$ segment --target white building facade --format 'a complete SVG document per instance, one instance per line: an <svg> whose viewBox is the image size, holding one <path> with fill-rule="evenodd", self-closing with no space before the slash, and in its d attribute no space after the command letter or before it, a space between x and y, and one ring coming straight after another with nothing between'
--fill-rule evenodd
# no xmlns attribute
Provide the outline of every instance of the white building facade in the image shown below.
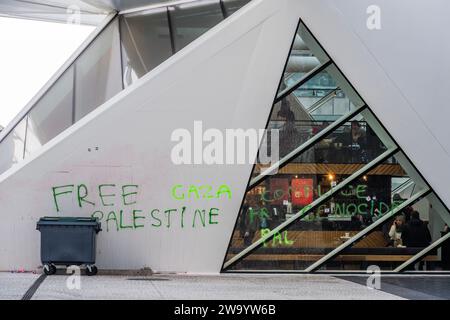
<svg viewBox="0 0 450 320"><path fill-rule="evenodd" d="M449 128L445 119L450 115L445 102L450 100L449 60L445 58L450 49L448 37L450 4L443 0L409 1L323 0L81 1L77 1L81 23L95 24L98 28L18 116L0 134L0 270L35 269L41 264L36 222L43 216L91 216L99 218L103 230L97 237L97 264L100 269L133 269L150 268L155 271L187 273L254 272L363 272L373 264L385 272L447 271L449 267L448 240L450 195L448 191L450 152ZM267 165L250 156L241 162L242 149L229 148L228 130L256 131L266 129L278 129L277 159ZM69 1L54 0L51 8L45 0L28 3L26 18L65 21ZM0 14L23 17L25 10L15 1L0 3ZM244 137L233 142L250 144L252 138ZM174 162L174 155L188 160L183 163ZM190 140L175 133L190 133ZM179 153L178 143L186 143Z"/></svg>

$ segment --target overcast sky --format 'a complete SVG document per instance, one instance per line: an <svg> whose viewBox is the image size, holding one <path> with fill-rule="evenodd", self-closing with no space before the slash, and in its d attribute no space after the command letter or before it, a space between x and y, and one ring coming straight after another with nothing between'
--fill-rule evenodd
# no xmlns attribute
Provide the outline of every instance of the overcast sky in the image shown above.
<svg viewBox="0 0 450 320"><path fill-rule="evenodd" d="M57 70L72 54L94 29L93 27L59 23L53 23L21 19L4 18L0 17L0 120L0 125L5 127L43 86Z"/></svg>

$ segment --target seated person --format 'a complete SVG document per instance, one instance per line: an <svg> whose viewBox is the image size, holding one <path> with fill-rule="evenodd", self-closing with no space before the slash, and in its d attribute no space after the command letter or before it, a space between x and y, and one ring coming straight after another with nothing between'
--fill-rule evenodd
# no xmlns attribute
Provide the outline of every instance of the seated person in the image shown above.
<svg viewBox="0 0 450 320"><path fill-rule="evenodd" d="M408 223L410 219L411 213L412 212L414 211L412 206L408 206L400 211L404 215L405 219L405 223ZM393 197L393 205L398 206L399 206L407 199L403 199L399 193L395 193Z"/></svg>
<svg viewBox="0 0 450 320"><path fill-rule="evenodd" d="M411 214L410 221L406 224L402 233L402 240L404 245L408 247L427 247L431 242L431 235L426 224L420 219L420 213L414 210Z"/></svg>
<svg viewBox="0 0 450 320"><path fill-rule="evenodd" d="M350 146L356 144L361 146L365 144L365 139L366 137L365 130L361 128L361 124L357 121L353 121L351 122L351 126L350 128L345 130L345 132L337 137L336 142L341 143L345 146Z"/></svg>
<svg viewBox="0 0 450 320"><path fill-rule="evenodd" d="M351 217L350 230L351 231L360 231L362 228L363 223L362 222L363 217L359 214L356 214Z"/></svg>
<svg viewBox="0 0 450 320"><path fill-rule="evenodd" d="M390 245L394 247L398 247L398 246L402 245L402 241L403 237L402 236L404 229L404 220L405 220L403 215L398 215L400 216L397 216L392 224L390 229L389 232Z"/></svg>
<svg viewBox="0 0 450 320"><path fill-rule="evenodd" d="M345 152L339 152L340 157L339 161L343 163L356 163L360 162L365 163L366 161L366 133L358 121L352 121L350 128L346 130L336 138L335 143L338 149L344 148Z"/></svg>

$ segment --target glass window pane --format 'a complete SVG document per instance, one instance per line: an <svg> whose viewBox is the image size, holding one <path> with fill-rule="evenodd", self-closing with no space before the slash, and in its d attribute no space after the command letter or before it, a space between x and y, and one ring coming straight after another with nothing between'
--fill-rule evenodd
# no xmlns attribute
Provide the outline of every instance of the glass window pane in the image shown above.
<svg viewBox="0 0 450 320"><path fill-rule="evenodd" d="M167 59L173 54L172 49L168 19L167 8L132 14L121 17L120 22L121 34L122 38L123 54L122 60L124 73L124 81L125 87L129 85L135 80L141 77Z"/></svg>
<svg viewBox="0 0 450 320"><path fill-rule="evenodd" d="M328 200L318 206L302 219L296 221L286 229L276 235L233 267L234 269L255 270L304 270L356 234L395 209L404 201L423 190L423 185L419 182L412 193L397 194L392 183L392 177L410 179L400 164L386 161L335 194ZM228 257L229 258L251 243L259 239L294 214L304 208L351 174L344 165L340 171L326 174L327 170L314 174L280 174L259 189L252 191L252 198L247 194L246 201L257 199L254 205L258 210L246 210L246 214L242 214L239 221L241 229L236 230ZM391 250L386 249L389 239L385 238L389 231L387 227L393 224L391 220L377 228L343 254L340 255L322 268L324 270L358 269L367 267L365 262L379 259L391 268L399 264L392 264L396 258L403 262L401 254L395 256ZM424 202L420 201L412 207L419 208ZM251 219L257 228L251 229ZM409 212L409 207L400 212Z"/></svg>
<svg viewBox="0 0 450 320"><path fill-rule="evenodd" d="M75 121L77 121L93 110L101 105L122 90L122 75L120 55L120 45L118 19L111 23L87 49L76 62L75 69Z"/></svg>
<svg viewBox="0 0 450 320"><path fill-rule="evenodd" d="M370 266L375 265L382 270L392 271L406 261L422 250L431 243L431 236L429 228L429 220L430 216L429 203L429 197L425 197L412 205L407 207L393 217L389 219L362 239L349 247L339 255L332 259L323 266L320 270L366 270ZM422 216L420 223L420 237L418 234L417 224L415 218L415 214ZM397 205L408 199L396 196ZM410 231L411 236L407 237L407 230L414 228L414 235ZM342 242L347 241L343 237Z"/></svg>
<svg viewBox="0 0 450 320"><path fill-rule="evenodd" d="M353 174L387 150L386 145L374 134L369 140L368 137L377 123L370 125L364 117L357 115L357 116L333 131L322 139L309 150L280 169L276 175L268 177L247 193L238 224L243 229L239 229L241 238L235 234L236 248L231 247L230 254L234 254L243 250L242 244L246 247L261 237L256 235L258 230L271 230L283 223L318 199L324 194ZM404 172L398 164L392 164L392 159L388 159L383 166L379 165L372 175L377 176L368 180L373 184L369 190L368 186L356 188L360 185L352 185L341 191L350 197L357 190L361 199L365 199L366 195L362 192L369 192L376 188L382 192L385 199L389 197L386 190L387 184L391 180L380 182L379 176L385 173L402 176ZM323 204L313 212L320 218L337 215L341 218L335 211L340 208L331 204L340 193L331 199L328 206ZM311 222L310 228L316 228L316 224ZM344 218L350 220L350 216L344 215ZM347 201L349 199L343 199L341 203ZM391 203L388 199L384 203ZM319 213L321 209L325 213Z"/></svg>
<svg viewBox="0 0 450 320"><path fill-rule="evenodd" d="M298 88L275 104L273 108L268 126L269 131L277 128L279 135L279 143L278 154L281 159L325 129L341 117L354 111L355 109L364 106L363 102L348 84L334 65L330 65L325 69L311 78ZM364 122L360 123L361 130L368 134L364 137L370 143L374 142L372 138L374 135L371 128L366 128ZM252 174L252 178L258 175L271 164L263 164L258 158L258 164ZM305 157L309 157L313 156L312 150L308 150L301 160L310 162L315 160L305 160ZM335 134L332 143L346 143L349 141L340 141ZM271 141L267 138L268 154L271 154ZM328 159L331 161L343 161L336 159ZM299 74L299 80L305 74ZM349 131L348 127L341 130ZM291 79L291 80L297 83L297 79Z"/></svg>
<svg viewBox="0 0 450 320"><path fill-rule="evenodd" d="M0 174L1 174L10 168L15 164L23 160L24 154L24 146L26 126L26 117L20 121L16 127L1 141L0 146Z"/></svg>
<svg viewBox="0 0 450 320"><path fill-rule="evenodd" d="M327 55L311 35L302 22L297 31L292 50L289 56L287 66L284 74L282 83L280 88L280 92L291 87L306 74L328 61L329 61L329 57Z"/></svg>
<svg viewBox="0 0 450 320"><path fill-rule="evenodd" d="M422 222L416 221L410 225L406 233L406 241L405 245L412 245L422 247L428 243L437 244L437 246L421 259L416 262L411 264L404 269L406 272L423 271L450 271L450 219L450 215L447 209L433 193L427 198L428 202L418 210L419 214L419 220Z"/></svg>
<svg viewBox="0 0 450 320"><path fill-rule="evenodd" d="M67 128L72 125L73 113L73 83L74 79L73 66L62 75L50 89L37 103L29 113L27 133L27 140L25 154L27 156L34 151L52 139Z"/></svg>
<svg viewBox="0 0 450 320"><path fill-rule="evenodd" d="M316 163L326 161L330 163L352 163L356 162L365 163L367 158L363 148L368 152L374 152L383 147L381 141L377 138L372 129L361 117L352 119L355 121L346 123L332 133L327 135L327 139L322 139L319 144L306 150L303 154L291 162L300 163ZM268 126L269 130L277 129L279 137L278 150L279 158L282 159L294 150L321 132L334 123L334 117L338 117L350 113L355 110L354 104L349 104L349 109L345 110L343 114L324 117L320 117L316 120L314 115L310 115L293 95L289 95L274 107L271 119ZM269 166L274 163L265 164L259 160L252 174L252 178L258 176ZM272 148L277 146L270 141L266 141L270 153ZM360 157L356 160L356 143L359 147ZM323 159L326 155L328 159Z"/></svg>
<svg viewBox="0 0 450 320"><path fill-rule="evenodd" d="M223 14L219 1L196 1L196 2L177 5L169 8L172 25L173 34L175 46L175 51L179 51L214 26L223 20Z"/></svg>
<svg viewBox="0 0 450 320"><path fill-rule="evenodd" d="M249 0L222 0L223 4L226 11L227 16L229 16L241 8L245 5L251 1Z"/></svg>

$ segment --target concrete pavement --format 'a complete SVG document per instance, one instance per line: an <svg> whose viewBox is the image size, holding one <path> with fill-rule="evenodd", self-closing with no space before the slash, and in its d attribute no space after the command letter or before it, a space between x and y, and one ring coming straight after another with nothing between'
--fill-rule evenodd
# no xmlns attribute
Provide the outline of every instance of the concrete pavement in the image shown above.
<svg viewBox="0 0 450 320"><path fill-rule="evenodd" d="M80 281L80 289L69 289L77 286L75 281L67 275L57 275L46 277L31 299L43 300L50 299L147 299L151 300L178 299L189 300L198 299L217 300L221 299L230 300L272 300L276 299L285 300L319 300L326 299L353 300L380 299L385 300L404 299L397 295L368 288L363 284L327 275L281 275L267 274L263 275L241 274L227 274L208 276L165 275L156 274L152 276L97 276L93 277L81 276ZM34 274L0 273L0 299L20 299L39 276Z"/></svg>

